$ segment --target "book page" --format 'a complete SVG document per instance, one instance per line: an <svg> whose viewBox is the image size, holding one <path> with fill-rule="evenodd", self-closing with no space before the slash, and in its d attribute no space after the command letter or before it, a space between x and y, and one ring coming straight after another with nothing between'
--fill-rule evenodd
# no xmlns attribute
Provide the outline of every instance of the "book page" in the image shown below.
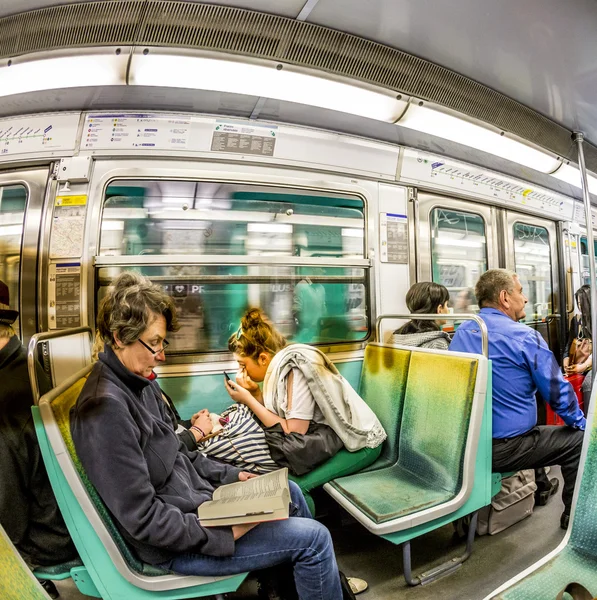
<svg viewBox="0 0 597 600"><path fill-rule="evenodd" d="M253 500L261 498L271 498L281 495L284 489L288 488L287 479L287 474L288 470L284 468L246 481L227 485L220 487L214 492L213 499L222 503L241 502Z"/></svg>

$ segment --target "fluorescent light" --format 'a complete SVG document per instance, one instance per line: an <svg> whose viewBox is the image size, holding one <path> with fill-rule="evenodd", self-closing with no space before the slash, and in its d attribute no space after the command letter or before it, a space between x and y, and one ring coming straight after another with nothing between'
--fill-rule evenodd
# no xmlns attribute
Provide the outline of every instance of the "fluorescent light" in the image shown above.
<svg viewBox="0 0 597 600"><path fill-rule="evenodd" d="M101 227L102 232L109 231L123 231L125 227L125 222L121 220L116 221L112 220L103 220Z"/></svg>
<svg viewBox="0 0 597 600"><path fill-rule="evenodd" d="M552 174L552 176L577 188L582 189L580 172L578 168L568 165L563 164L560 168ZM597 194L597 177L594 176L587 172L588 185L590 193Z"/></svg>
<svg viewBox="0 0 597 600"><path fill-rule="evenodd" d="M90 86L125 85L125 80L127 55L82 54L77 56L67 56L46 58L19 63L15 58L12 65L0 68L0 96L4 96L35 91Z"/></svg>
<svg viewBox="0 0 597 600"><path fill-rule="evenodd" d="M436 136L486 152L545 173L551 173L561 164L557 158L499 133L490 129L430 107L411 103L405 114L397 123L400 126Z"/></svg>
<svg viewBox="0 0 597 600"><path fill-rule="evenodd" d="M294 102L333 110L393 123L400 115L406 106L406 101L397 100L395 92L377 91L296 71L289 66L277 71L276 64L260 65L232 59L228 60L195 56L181 56L152 52L146 55L136 53L132 59L129 79L130 85L159 86L208 90L250 95Z"/></svg>

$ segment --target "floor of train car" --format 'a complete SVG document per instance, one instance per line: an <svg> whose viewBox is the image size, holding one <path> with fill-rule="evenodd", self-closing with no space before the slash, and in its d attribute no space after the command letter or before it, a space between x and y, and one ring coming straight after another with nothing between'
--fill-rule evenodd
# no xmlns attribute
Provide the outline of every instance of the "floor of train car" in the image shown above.
<svg viewBox="0 0 597 600"><path fill-rule="evenodd" d="M365 578L369 584L369 590L358 596L359 600L388 600L398 598L406 600L428 600L440 597L444 600L480 600L497 587L556 547L564 537L564 531L558 527L563 506L560 493L545 506L536 508L532 516L497 535L476 538L472 556L458 571L429 585L411 588L406 585L402 576L402 564L401 549L370 534L345 514L342 518L336 515L323 520L331 529L340 568L347 574ZM454 543L452 526L448 525L411 542L413 573L418 574L441 562L449 552L454 557L463 551L464 543ZM257 599L255 578L249 577L235 594L229 596L229 600L253 600ZM80 600L84 598L70 581L59 584L62 600ZM551 476L560 476L558 468L553 468Z"/></svg>

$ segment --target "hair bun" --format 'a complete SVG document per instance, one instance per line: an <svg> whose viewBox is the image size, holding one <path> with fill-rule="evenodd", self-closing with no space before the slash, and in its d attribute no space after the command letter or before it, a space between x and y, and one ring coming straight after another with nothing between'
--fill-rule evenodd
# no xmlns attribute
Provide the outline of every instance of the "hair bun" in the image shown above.
<svg viewBox="0 0 597 600"><path fill-rule="evenodd" d="M267 322L264 315L259 308L253 308L248 310L242 318L241 323L243 329L248 329L253 327L257 327L262 324Z"/></svg>

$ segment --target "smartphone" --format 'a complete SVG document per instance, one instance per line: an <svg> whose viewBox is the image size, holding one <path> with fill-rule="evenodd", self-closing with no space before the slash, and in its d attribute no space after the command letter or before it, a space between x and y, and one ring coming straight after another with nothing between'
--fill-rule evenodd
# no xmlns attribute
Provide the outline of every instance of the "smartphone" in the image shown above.
<svg viewBox="0 0 597 600"><path fill-rule="evenodd" d="M231 379L227 373L225 371L224 374L225 378L227 381L231 381Z"/></svg>

